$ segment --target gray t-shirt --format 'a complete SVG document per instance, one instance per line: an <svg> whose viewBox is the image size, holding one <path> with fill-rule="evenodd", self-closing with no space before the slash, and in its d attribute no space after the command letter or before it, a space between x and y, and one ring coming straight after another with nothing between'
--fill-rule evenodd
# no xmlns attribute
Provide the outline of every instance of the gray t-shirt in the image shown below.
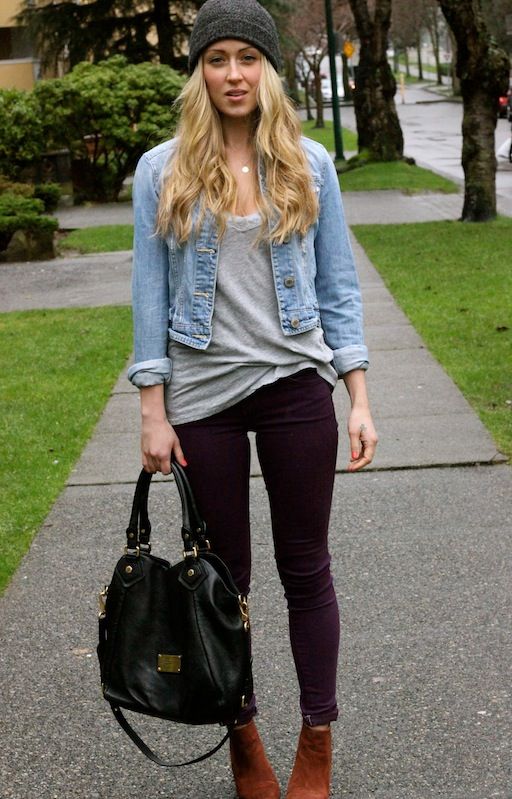
<svg viewBox="0 0 512 799"><path fill-rule="evenodd" d="M166 413L171 424L180 424L205 418L233 405L263 386L307 368L314 367L320 376L335 386L337 374L331 363L332 353L325 343L321 327L293 336L285 336L281 329L268 241L254 246L261 222L259 213L244 217L230 216L220 245L211 342L206 350L197 350L172 340L168 343L168 353L173 363L171 382L165 388Z"/></svg>

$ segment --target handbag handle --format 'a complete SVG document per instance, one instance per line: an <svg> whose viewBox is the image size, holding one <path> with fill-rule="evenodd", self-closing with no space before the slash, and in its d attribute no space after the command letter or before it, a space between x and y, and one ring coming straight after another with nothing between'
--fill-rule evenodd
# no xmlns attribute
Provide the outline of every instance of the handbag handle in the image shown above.
<svg viewBox="0 0 512 799"><path fill-rule="evenodd" d="M175 763L171 763L164 761L154 752L145 743L131 726L119 707L111 703L110 704L111 709L118 723L143 754L153 762L160 766L168 768L175 768L195 764L204 761L219 751L229 738L231 736L234 725L228 725L228 730L219 743L212 749L206 753L191 760L185 762Z"/></svg>
<svg viewBox="0 0 512 799"><path fill-rule="evenodd" d="M209 545L206 536L206 526L199 513L189 481L182 466L173 460L171 467L181 500L182 510L182 536L185 550L193 555L195 548L199 551L208 549ZM142 470L140 474L136 485L129 524L126 531L128 552L135 552L139 549L149 552L151 548L150 540L151 526L148 514L148 497L152 474Z"/></svg>

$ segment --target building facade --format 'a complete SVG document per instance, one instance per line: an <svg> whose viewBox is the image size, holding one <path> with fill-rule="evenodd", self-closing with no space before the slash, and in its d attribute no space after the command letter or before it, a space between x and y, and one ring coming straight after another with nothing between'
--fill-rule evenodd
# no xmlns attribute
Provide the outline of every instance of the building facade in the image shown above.
<svg viewBox="0 0 512 799"><path fill-rule="evenodd" d="M0 5L0 88L5 89L13 88L30 90L39 76L40 66L24 29L17 26L14 18L21 9L21 0L1 0Z"/></svg>

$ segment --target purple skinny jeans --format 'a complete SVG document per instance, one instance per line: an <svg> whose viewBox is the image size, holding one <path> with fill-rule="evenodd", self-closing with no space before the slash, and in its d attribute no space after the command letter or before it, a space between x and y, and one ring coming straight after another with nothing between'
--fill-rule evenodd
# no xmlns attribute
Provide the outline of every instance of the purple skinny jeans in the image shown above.
<svg viewBox="0 0 512 799"><path fill-rule="evenodd" d="M332 387L312 369L306 369L261 388L235 405L207 418L175 426L188 464L187 473L206 524L212 550L226 562L241 593L248 594L250 586L251 560L249 514L250 447L247 432L255 431L258 455L270 503L275 558L288 606L290 640L300 688L300 707L305 723L315 726L337 719L336 676L339 642L339 612L331 574L327 538L335 470L338 434L332 399ZM239 717L238 724L247 723L256 712L256 703L254 696Z"/></svg>

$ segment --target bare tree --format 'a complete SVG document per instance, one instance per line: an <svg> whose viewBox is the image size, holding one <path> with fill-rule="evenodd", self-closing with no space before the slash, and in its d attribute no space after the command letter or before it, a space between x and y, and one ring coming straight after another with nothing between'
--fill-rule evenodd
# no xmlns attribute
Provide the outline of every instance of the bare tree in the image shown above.
<svg viewBox="0 0 512 799"><path fill-rule="evenodd" d="M288 39L293 41L300 55L299 65L302 61L301 71L305 77L307 95L312 78L316 108L316 127L324 127L321 63L328 53L328 45L327 38L324 0L299 0L295 3L294 12L289 21ZM333 10L334 28L341 33L348 31L353 24L347 2L340 2Z"/></svg>
<svg viewBox="0 0 512 799"><path fill-rule="evenodd" d="M512 0L481 0L482 11L489 31L495 38L499 46L504 49L510 51L510 34L507 34L507 29L506 20L507 16L512 16Z"/></svg>
<svg viewBox="0 0 512 799"><path fill-rule="evenodd" d="M496 45L485 24L479 0L439 0L439 4L457 42L457 74L460 80L464 109L462 128L463 137L462 162L465 175L465 193L462 219L466 221L486 221L496 216L496 187L495 183L496 163L494 139L497 117L498 97L507 90L510 65L508 55Z"/></svg>
<svg viewBox="0 0 512 799"><path fill-rule="evenodd" d="M323 102L321 87L321 63L328 51L324 10L322 0L296 0L294 11L289 22L289 39L293 42L298 53L298 59L304 82L308 106L311 83L313 83L316 111L316 127L324 127Z"/></svg>
<svg viewBox="0 0 512 799"><path fill-rule="evenodd" d="M399 51L403 51L406 59L406 73L410 75L408 53L408 48L415 48L417 53L418 69L418 76L421 81L423 77L421 47L421 33L425 26L425 18L423 2L419 0L413 3L408 0L392 0L392 17L390 33L396 57ZM395 66L395 71L399 70Z"/></svg>
<svg viewBox="0 0 512 799"><path fill-rule="evenodd" d="M354 96L354 104L357 123L359 151L367 151L371 160L384 161L400 160L403 155L403 137L395 105L396 82L387 60L388 37L391 19L391 0L374 0L372 12L368 0L349 0L354 17L360 43L360 54Z"/></svg>
<svg viewBox="0 0 512 799"><path fill-rule="evenodd" d="M437 0L422 0L425 24L430 36L436 67L437 84L442 85L443 70L440 57L441 41L444 26L444 22Z"/></svg>

